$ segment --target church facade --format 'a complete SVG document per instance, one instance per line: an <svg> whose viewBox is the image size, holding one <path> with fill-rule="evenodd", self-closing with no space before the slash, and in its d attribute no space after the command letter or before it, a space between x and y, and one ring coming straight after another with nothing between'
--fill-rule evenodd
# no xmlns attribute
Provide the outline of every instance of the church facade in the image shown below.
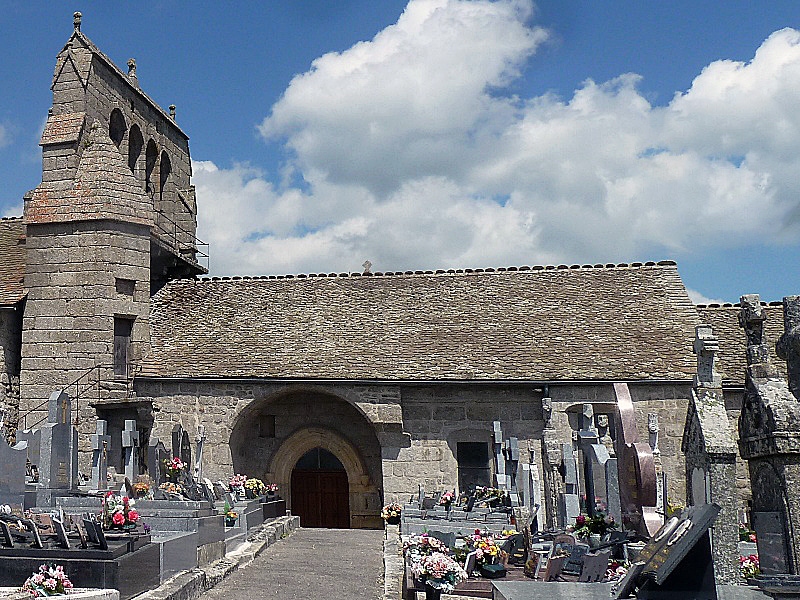
<svg viewBox="0 0 800 600"><path fill-rule="evenodd" d="M673 262L536 266L393 272L324 273L254 277L205 277L202 246L196 236L196 206L187 136L177 124L174 107L164 112L138 85L134 60L123 72L81 32L77 13L74 31L57 58L52 85L53 103L42 138L43 181L25 197L24 216L0 221L0 397L10 431L36 426L51 391L62 388L75 399L85 467L89 466L88 439L97 418L107 419L112 437L120 435L125 419L136 419L143 445L152 437L166 439L177 422L192 434L205 430L204 472L213 479L244 473L277 483L295 513L307 513L316 501L335 508L316 517L320 525L375 527L382 504L411 496L421 484L428 491L492 482L492 423L519 441L520 459L538 465L549 524L554 524L554 498L563 487L556 448L573 442L586 404L607 440L615 438L613 383L628 382L642 439L650 439L667 479L666 496L678 504L686 497L681 438L697 362L691 348L697 325L709 323L720 339L720 363L731 427L735 430L743 389L745 340L737 325L735 305L694 307ZM780 308L768 305L768 338L780 335ZM746 469L738 468L743 505L749 492ZM112 442L110 465L121 464L119 445Z"/></svg>

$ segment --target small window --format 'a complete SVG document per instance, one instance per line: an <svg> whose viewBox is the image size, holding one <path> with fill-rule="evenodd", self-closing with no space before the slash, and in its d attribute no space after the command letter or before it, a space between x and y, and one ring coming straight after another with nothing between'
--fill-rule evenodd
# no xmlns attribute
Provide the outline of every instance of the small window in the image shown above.
<svg viewBox="0 0 800 600"><path fill-rule="evenodd" d="M129 296L133 296L135 289L135 280L126 279L120 278L115 278L115 285L117 293Z"/></svg>
<svg viewBox="0 0 800 600"><path fill-rule="evenodd" d="M262 438L275 438L275 415L260 415L258 423L258 436Z"/></svg>
<svg viewBox="0 0 800 600"><path fill-rule="evenodd" d="M459 488L460 491L466 491L477 486L489 486L491 483L491 472L489 458L489 451L488 444L484 442L457 442L457 453Z"/></svg>

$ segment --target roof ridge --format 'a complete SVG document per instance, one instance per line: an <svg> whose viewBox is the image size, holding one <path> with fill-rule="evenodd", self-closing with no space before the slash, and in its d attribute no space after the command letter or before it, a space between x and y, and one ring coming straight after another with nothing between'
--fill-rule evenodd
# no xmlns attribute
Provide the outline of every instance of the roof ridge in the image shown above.
<svg viewBox="0 0 800 600"><path fill-rule="evenodd" d="M7 221L5 222L12 221L23 220L25 216L7 216L3 217L0 217L0 221Z"/></svg>
<svg viewBox="0 0 800 600"><path fill-rule="evenodd" d="M187 278L175 281L213 282L218 281L260 280L308 279L321 278L376 277L399 277L429 275L456 275L495 274L513 272L532 272L566 270L596 270L633 269L659 267L672 267L677 266L675 260L668 260L622 263L572 264L520 266L477 268L439 269L374 272L349 272L309 273L272 275L232 276L210 276L197 279Z"/></svg>
<svg viewBox="0 0 800 600"><path fill-rule="evenodd" d="M695 304L696 308L711 309L738 308L742 307L740 302L732 303L728 302L722 303L713 303ZM783 306L783 300L779 301L760 301L760 305L763 307L778 307Z"/></svg>

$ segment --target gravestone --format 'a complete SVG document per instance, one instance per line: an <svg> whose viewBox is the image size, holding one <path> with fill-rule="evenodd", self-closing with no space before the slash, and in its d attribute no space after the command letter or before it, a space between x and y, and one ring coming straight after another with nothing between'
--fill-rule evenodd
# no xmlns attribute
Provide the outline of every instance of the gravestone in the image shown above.
<svg viewBox="0 0 800 600"><path fill-rule="evenodd" d="M562 462L564 470L564 487L565 491L559 495L559 518L561 527L566 527L574 524L575 518L581 513L578 483L578 473L577 464L574 455L573 448L571 443L562 444Z"/></svg>
<svg viewBox="0 0 800 600"><path fill-rule="evenodd" d="M96 433L91 436L92 450L92 473L90 485L93 490L105 490L108 486L108 453L111 446L111 437L108 433L108 426L107 421L98 419L96 425Z"/></svg>
<svg viewBox="0 0 800 600"><path fill-rule="evenodd" d="M574 545L569 555L562 568L561 572L566 575L572 575L577 576L581 573L585 556L589 550L589 545L579 543Z"/></svg>
<svg viewBox="0 0 800 600"><path fill-rule="evenodd" d="M0 437L0 504L15 504L22 505L24 501L26 477L26 463L28 452L28 441L21 441L10 447L4 435Z"/></svg>
<svg viewBox="0 0 800 600"><path fill-rule="evenodd" d="M136 420L125 420L125 425L122 434L122 445L124 453L124 470L126 479L131 483L139 476L138 451L140 437L136 427Z"/></svg>
<svg viewBox="0 0 800 600"><path fill-rule="evenodd" d="M709 532L719 512L719 506L713 504L686 507L679 517L675 517L662 526L648 542L639 555L636 568L632 569L620 585L616 598L622 598L634 585L638 586L637 599L642 600L673 598L691 598L699 600L717 600Z"/></svg>
<svg viewBox="0 0 800 600"><path fill-rule="evenodd" d="M153 483L153 487L157 489L160 485L166 481L165 468L165 462L172 458L164 443L154 436L151 436L148 443L147 456L147 468L149 477Z"/></svg>
<svg viewBox="0 0 800 600"><path fill-rule="evenodd" d="M41 429L40 463L39 470L39 484L37 490L37 506L52 506L54 496L66 495L77 486L78 476L78 432L72 425L71 404L69 396L64 392L53 392L48 401L48 421Z"/></svg>
<svg viewBox="0 0 800 600"><path fill-rule="evenodd" d="M499 421L493 421L493 439L495 466L495 470L496 488L508 491L510 488L510 478L506 472L506 462L503 453L503 437L501 425Z"/></svg>
<svg viewBox="0 0 800 600"><path fill-rule="evenodd" d="M0 540L3 546L13 548L15 544L14 543L13 539L8 523L4 521L0 521Z"/></svg>
<svg viewBox="0 0 800 600"><path fill-rule="evenodd" d="M605 577L611 552L609 549L595 553L587 553L583 558L583 566L579 576L578 581L584 583L594 583L602 581Z"/></svg>
<svg viewBox="0 0 800 600"><path fill-rule="evenodd" d="M186 466L186 472L191 474L192 458L192 454L189 434L185 431L180 423L173 426L172 435L172 457L178 457Z"/></svg>
<svg viewBox="0 0 800 600"><path fill-rule="evenodd" d="M60 545L64 548L68 550L70 549L70 544L64 524L61 520L57 519L53 519L53 523L55 534L57 538Z"/></svg>
<svg viewBox="0 0 800 600"><path fill-rule="evenodd" d="M41 429L36 429L32 430L17 430L16 435L17 444L27 442L27 459L26 468L30 483L34 479L38 482L38 476L40 460L41 438ZM36 477L32 476L36 472Z"/></svg>
<svg viewBox="0 0 800 600"><path fill-rule="evenodd" d="M696 335L693 348L697 358L697 373L688 407L681 448L685 456L687 504L698 505L714 502L722 508L716 525L711 533L715 556L714 570L717 582L734 585L739 582L738 524L736 477L736 464L737 450L727 416L720 375L715 370L716 353L720 347L710 325L698 325L696 329Z"/></svg>
<svg viewBox="0 0 800 600"><path fill-rule="evenodd" d="M619 480L622 526L638 531L641 535L650 536L660 527L662 521L657 512L657 502L655 465L649 444L640 442L636 421L636 415L627 383L614 383L613 388L618 409L617 420L616 452L619 463Z"/></svg>
<svg viewBox="0 0 800 600"><path fill-rule="evenodd" d="M752 494L753 525L756 532L762 573L769 575L785 574L800 575L800 426L800 404L791 389L796 389L800 382L792 381L787 385L770 362L764 335L765 312L757 294L741 296L739 320L747 339L747 367L745 375L745 392L739 422L739 451L748 464ZM780 337L779 352L791 363L788 368L789 378L795 378L797 356L792 349L798 342L797 334L800 323L800 298L794 296L784 298L784 334Z"/></svg>

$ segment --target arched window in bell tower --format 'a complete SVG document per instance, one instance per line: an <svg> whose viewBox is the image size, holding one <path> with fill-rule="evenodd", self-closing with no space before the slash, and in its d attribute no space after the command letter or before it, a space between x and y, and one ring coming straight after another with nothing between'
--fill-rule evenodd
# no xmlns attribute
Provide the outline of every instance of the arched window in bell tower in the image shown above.
<svg viewBox="0 0 800 600"><path fill-rule="evenodd" d="M128 165L132 173L136 176L138 163L144 144L143 136L139 127L134 124L131 128L129 133L128 156Z"/></svg>
<svg viewBox="0 0 800 600"><path fill-rule="evenodd" d="M124 116L119 109L115 108L111 113L109 121L109 136L118 149L119 148L124 138L127 128Z"/></svg>
<svg viewBox="0 0 800 600"><path fill-rule="evenodd" d="M166 189L171 173L171 162L169 156L166 151L162 151L159 170L159 196L160 200L163 200Z"/></svg>
<svg viewBox="0 0 800 600"><path fill-rule="evenodd" d="M152 198L155 192L155 187L152 180L158 157L157 145L151 138L147 143L145 159L145 192Z"/></svg>

